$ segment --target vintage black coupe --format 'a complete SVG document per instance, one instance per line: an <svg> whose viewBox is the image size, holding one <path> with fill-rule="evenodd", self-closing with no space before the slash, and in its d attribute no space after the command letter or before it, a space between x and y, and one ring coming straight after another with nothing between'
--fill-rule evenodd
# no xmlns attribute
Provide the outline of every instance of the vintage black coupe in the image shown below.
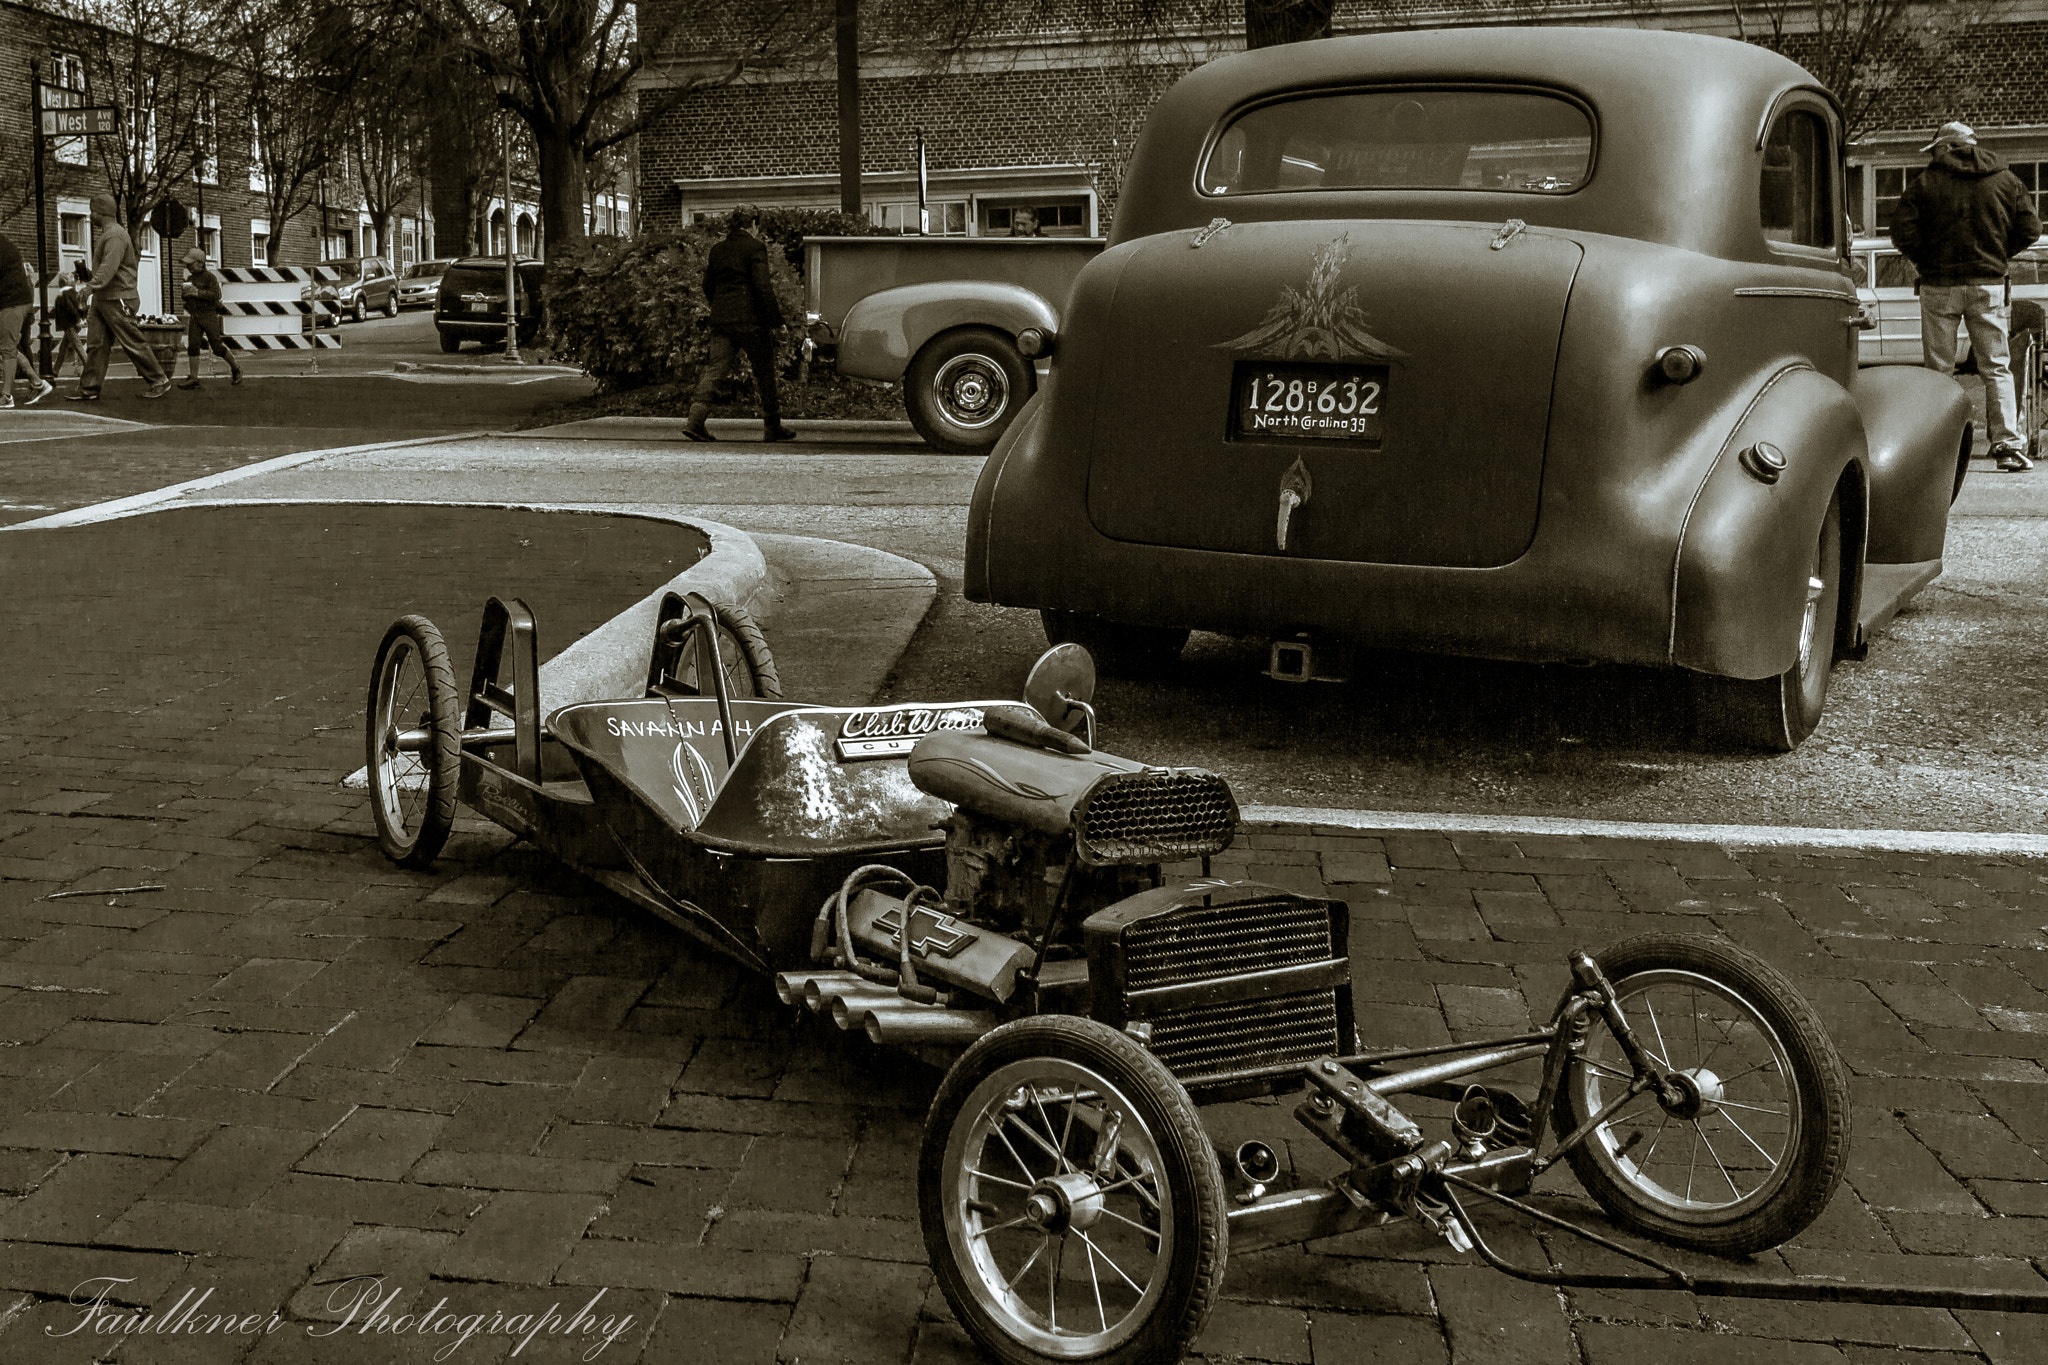
<svg viewBox="0 0 2048 1365"><path fill-rule="evenodd" d="M1963 391L1931 371L1857 368L1859 310L1844 201L1843 127L1835 100L1788 58L1726 38L1620 29L1519 28L1416 32L1305 43L1229 57L1194 71L1156 105L1129 166L1108 249L1080 274L1051 350L1051 375L984 467L969 521L965 593L972 599L1041 609L1050 640L1083 642L1108 665L1171 659L1193 629L1273 637L1277 671L1313 676L1317 647L1344 643L1515 660L1627 663L1690 670L1710 730L1735 744L1790 750L1818 724L1835 659L1852 655L1941 568L1948 507L1967 467L1971 430Z"/></svg>

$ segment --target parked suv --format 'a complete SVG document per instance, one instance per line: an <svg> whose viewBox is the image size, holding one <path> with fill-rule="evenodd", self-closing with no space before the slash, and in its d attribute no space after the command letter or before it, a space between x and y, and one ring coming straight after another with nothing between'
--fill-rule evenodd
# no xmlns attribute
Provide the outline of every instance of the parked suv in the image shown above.
<svg viewBox="0 0 2048 1365"><path fill-rule="evenodd" d="M381 258L368 256L330 260L319 263L337 271L341 278L337 281L322 281L310 287L312 299L334 299L340 316L358 322L363 321L370 309L379 309L389 316L396 316L398 311L397 281L390 265Z"/></svg>
<svg viewBox="0 0 2048 1365"><path fill-rule="evenodd" d="M455 260L442 275L434 316L443 352L455 353L464 340L475 340L486 347L502 341L505 335L505 257L478 256ZM517 283L518 342L530 346L540 332L543 262L520 256L514 261Z"/></svg>
<svg viewBox="0 0 2048 1365"><path fill-rule="evenodd" d="M398 301L401 308L420 306L432 308L437 300L442 275L453 260L447 258L421 261L409 267L398 282Z"/></svg>

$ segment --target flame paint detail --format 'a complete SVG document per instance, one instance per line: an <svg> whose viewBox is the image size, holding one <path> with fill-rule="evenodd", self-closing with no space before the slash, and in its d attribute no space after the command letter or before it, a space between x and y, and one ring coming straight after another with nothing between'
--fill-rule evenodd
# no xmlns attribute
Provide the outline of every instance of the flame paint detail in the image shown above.
<svg viewBox="0 0 2048 1365"><path fill-rule="evenodd" d="M1307 359L1379 362L1402 357L1406 353L1376 338L1366 327L1368 316L1357 302L1357 287L1338 290L1339 280L1350 250L1347 232L1316 251L1305 290L1286 286L1259 326L1237 338L1217 344L1216 348L1240 351L1249 358L1270 360Z"/></svg>

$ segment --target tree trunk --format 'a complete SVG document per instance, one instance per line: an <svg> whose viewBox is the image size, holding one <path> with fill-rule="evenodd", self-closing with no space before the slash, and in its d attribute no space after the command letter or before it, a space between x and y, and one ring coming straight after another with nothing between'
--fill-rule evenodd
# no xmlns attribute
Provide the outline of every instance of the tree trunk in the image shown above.
<svg viewBox="0 0 2048 1365"><path fill-rule="evenodd" d="M539 155L539 195L541 210L541 240L536 245L536 253L550 257L580 247L586 237L580 209L586 198L586 158L580 140L560 131L534 129ZM510 235L514 218L512 206L507 205L507 228Z"/></svg>
<svg viewBox="0 0 2048 1365"><path fill-rule="evenodd" d="M1334 0L1245 0L1246 48L1253 49L1330 36Z"/></svg>

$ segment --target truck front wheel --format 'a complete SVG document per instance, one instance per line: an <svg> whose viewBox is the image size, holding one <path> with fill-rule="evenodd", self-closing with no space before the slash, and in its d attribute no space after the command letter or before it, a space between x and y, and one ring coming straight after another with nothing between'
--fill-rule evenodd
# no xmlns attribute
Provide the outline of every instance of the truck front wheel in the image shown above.
<svg viewBox="0 0 2048 1365"><path fill-rule="evenodd" d="M919 435L933 448L952 454L981 454L992 449L1034 388L1034 373L1008 336L994 329L971 327L949 331L928 342L912 360L905 374L905 399L909 418Z"/></svg>

